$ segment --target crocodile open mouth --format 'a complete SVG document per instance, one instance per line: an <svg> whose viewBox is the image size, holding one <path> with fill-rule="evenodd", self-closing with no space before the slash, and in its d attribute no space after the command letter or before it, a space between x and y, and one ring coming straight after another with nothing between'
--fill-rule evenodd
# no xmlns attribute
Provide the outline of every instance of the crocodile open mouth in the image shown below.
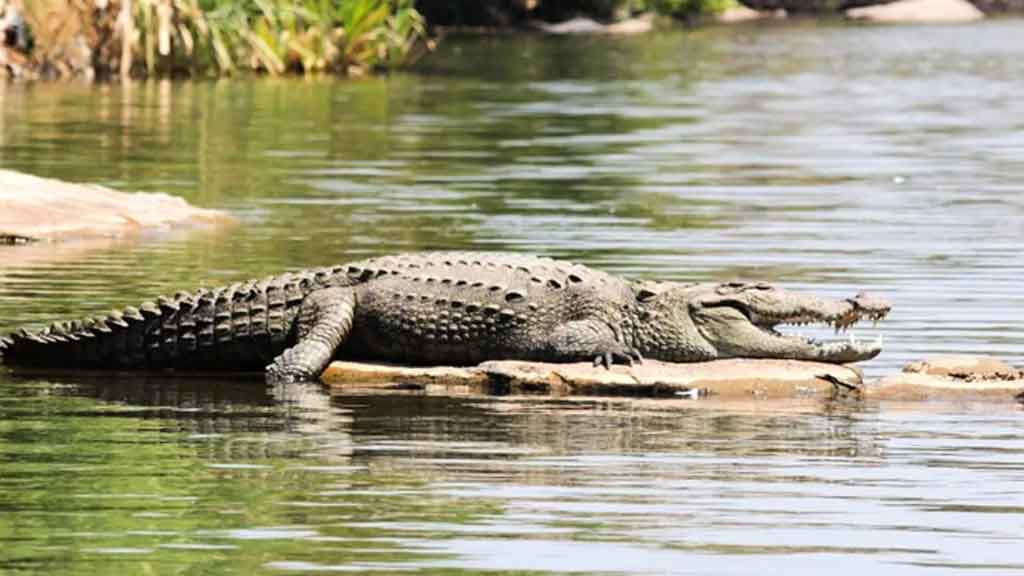
<svg viewBox="0 0 1024 576"><path fill-rule="evenodd" d="M870 322L876 326L889 315L891 308L886 300L859 293L855 298L830 301L814 299L800 300L793 306L781 306L776 310L771 310L771 306L758 306L761 310L755 310L755 304L735 298L724 298L708 307L727 306L741 314L764 335L781 340L806 344L817 347L824 347L839 344L836 338L829 338L829 329L837 334L849 332L849 336L843 340L851 346L872 349L881 349L883 342L882 334L868 342L859 341L853 328L862 322Z"/></svg>
<svg viewBox="0 0 1024 576"><path fill-rule="evenodd" d="M848 341L852 344L858 344L857 334L851 329L863 321L870 321L875 326L888 315L889 310L885 308L861 308L855 305L839 314L830 315L807 312L799 314L784 315L759 314L736 302L735 307L746 316L752 324L768 335L781 338L792 338L801 339L810 344L827 344L831 339L826 339L829 328L836 334L849 332ZM871 344L880 348L884 338L879 334ZM808 334L804 334L804 329L808 330ZM851 299L850 304L856 304ZM785 328L786 332L781 331Z"/></svg>
<svg viewBox="0 0 1024 576"><path fill-rule="evenodd" d="M799 339L813 345L825 345L837 340L828 337L828 328L836 334L850 332L846 339L850 344L857 345L862 344L852 329L862 322L870 322L875 327L889 315L890 307L887 302L859 293L856 297L843 301L838 310L824 311L805 311L789 314L756 313L738 301L736 307L751 323L765 333L774 337ZM864 343L872 347L882 347L884 337L880 333L873 341ZM786 331L782 332L782 326Z"/></svg>

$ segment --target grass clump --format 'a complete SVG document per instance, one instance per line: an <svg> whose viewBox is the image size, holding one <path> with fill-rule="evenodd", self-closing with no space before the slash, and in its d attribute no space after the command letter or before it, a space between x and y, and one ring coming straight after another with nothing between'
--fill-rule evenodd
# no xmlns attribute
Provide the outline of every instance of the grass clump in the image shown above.
<svg viewBox="0 0 1024 576"><path fill-rule="evenodd" d="M413 5L413 0L22 0L21 10L32 43L25 53L26 69L44 76L90 76L225 75L247 70L274 75L289 73L311 74L329 72L358 76L374 69L407 63L429 48L424 21Z"/></svg>

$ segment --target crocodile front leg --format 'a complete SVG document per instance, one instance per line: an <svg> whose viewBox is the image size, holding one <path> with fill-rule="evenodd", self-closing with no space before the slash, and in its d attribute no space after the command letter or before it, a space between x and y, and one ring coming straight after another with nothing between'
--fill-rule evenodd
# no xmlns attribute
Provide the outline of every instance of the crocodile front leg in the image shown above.
<svg viewBox="0 0 1024 576"><path fill-rule="evenodd" d="M592 361L595 366L602 365L609 369L616 361L632 365L636 362L642 362L642 357L639 351L623 342L616 335L615 331L606 323L596 320L589 319L568 322L561 325L552 332L548 350L551 359L558 362L573 361Z"/></svg>
<svg viewBox="0 0 1024 576"><path fill-rule="evenodd" d="M316 379L331 361L336 350L350 332L354 316L355 302L355 291L351 288L328 288L311 293L302 303L295 321L296 325L297 343L279 355L266 369L266 380L270 383L310 381Z"/></svg>

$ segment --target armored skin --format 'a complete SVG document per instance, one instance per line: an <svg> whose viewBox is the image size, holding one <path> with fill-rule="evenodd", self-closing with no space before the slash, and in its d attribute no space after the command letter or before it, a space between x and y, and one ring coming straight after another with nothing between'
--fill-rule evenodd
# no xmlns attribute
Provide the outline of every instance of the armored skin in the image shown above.
<svg viewBox="0 0 1024 576"><path fill-rule="evenodd" d="M183 292L100 318L58 323L35 333L23 330L0 340L0 353L5 364L67 368L265 371L269 382L314 380L333 358L381 360L395 363L469 365L487 360L514 359L554 362L592 361L596 364L630 363L649 358L678 363L737 357L791 359L846 363L869 359L880 353L880 345L848 341L821 343L775 331L779 324L825 323L841 330L863 319L881 320L891 310L887 301L864 294L845 300L825 300L759 283L688 283L631 281L574 263L511 253L422 252L385 256L329 268L310 269L214 289Z"/></svg>

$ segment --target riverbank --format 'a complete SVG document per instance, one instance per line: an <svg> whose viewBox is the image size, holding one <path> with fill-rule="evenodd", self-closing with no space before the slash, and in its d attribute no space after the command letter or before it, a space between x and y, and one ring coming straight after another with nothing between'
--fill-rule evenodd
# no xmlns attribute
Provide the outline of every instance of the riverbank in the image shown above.
<svg viewBox="0 0 1024 576"><path fill-rule="evenodd" d="M251 73L275 76L284 74L360 76L411 64L435 48L438 39L449 33L494 33L498 31L536 31L552 34L639 34L678 23L690 26L784 19L788 15L886 23L965 23L992 15L1024 11L1024 0L846 0L839 2L808 0L671 0L554 3L531 0L502 3L457 3L405 0L329 0L313 5L290 0L228 2L213 0L198 3L185 0L99 0L79 3L68 0L0 0L0 75L26 79L83 77L88 79L160 77L208 77Z"/></svg>

